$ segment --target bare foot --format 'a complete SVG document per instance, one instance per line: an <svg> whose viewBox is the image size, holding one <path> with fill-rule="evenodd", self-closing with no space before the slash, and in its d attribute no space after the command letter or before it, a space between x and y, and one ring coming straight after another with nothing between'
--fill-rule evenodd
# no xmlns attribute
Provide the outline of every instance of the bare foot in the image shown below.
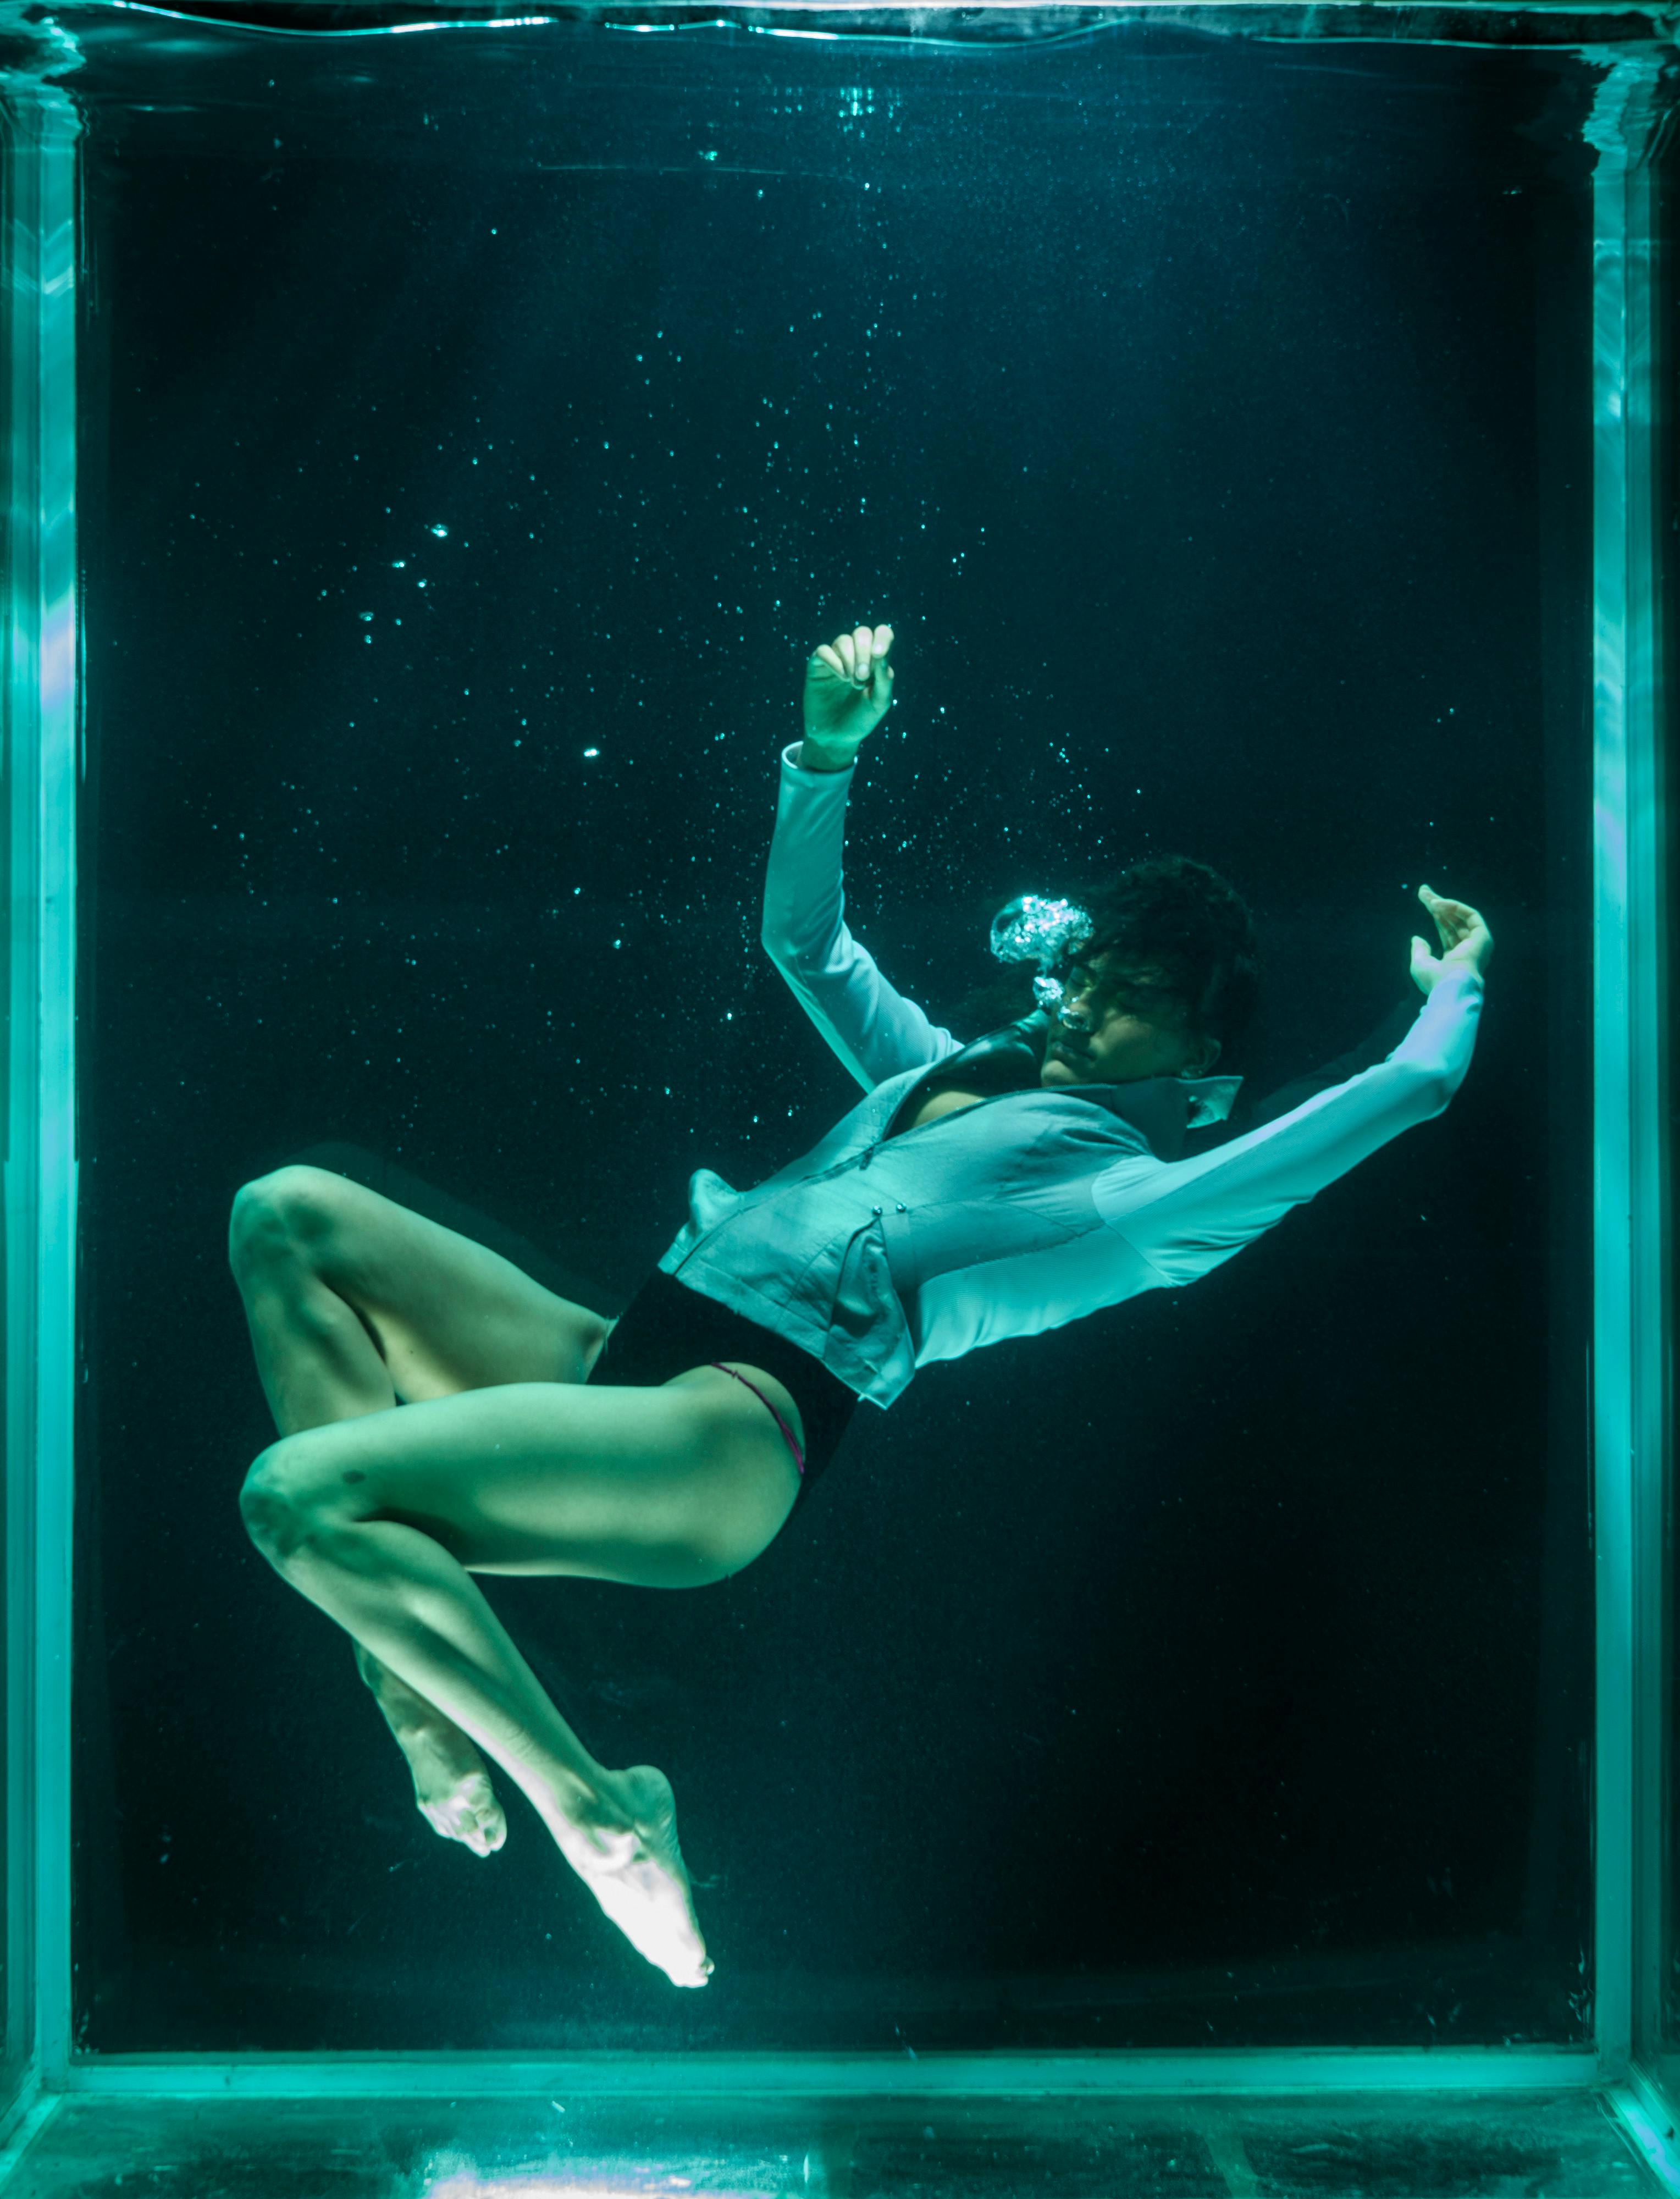
<svg viewBox="0 0 1680 2199"><path fill-rule="evenodd" d="M506 1838L506 1821L482 1759L475 1745L451 1723L444 1720L439 1725L392 1729L411 1770L417 1807L435 1830L444 1838L457 1840L482 1857L501 1848Z"/></svg>
<svg viewBox="0 0 1680 2199"><path fill-rule="evenodd" d="M585 1829L565 1823L554 1829L562 1852L595 1897L605 1914L642 1955L680 1987L703 1987L713 1969L695 1913L687 1872L678 1844L673 1790L664 1775L652 1766L639 1766L612 1776L612 1798L631 1821L628 1828Z"/></svg>
<svg viewBox="0 0 1680 2199"><path fill-rule="evenodd" d="M506 1822L483 1759L475 1744L454 1723L358 1644L357 1665L411 1768L417 1806L435 1831L484 1857L499 1849L506 1839Z"/></svg>

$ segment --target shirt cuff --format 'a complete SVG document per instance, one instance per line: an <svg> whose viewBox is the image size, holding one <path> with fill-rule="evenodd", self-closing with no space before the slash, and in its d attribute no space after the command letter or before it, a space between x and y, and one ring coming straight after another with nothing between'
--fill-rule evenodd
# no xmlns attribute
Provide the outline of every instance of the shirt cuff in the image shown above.
<svg viewBox="0 0 1680 2199"><path fill-rule="evenodd" d="M855 761L837 770L817 771L800 767L796 761L803 741L796 741L785 747L781 753L782 773L798 785L815 786L830 782L848 785L855 770Z"/></svg>
<svg viewBox="0 0 1680 2199"><path fill-rule="evenodd" d="M1454 992L1470 992L1479 998L1485 991L1483 974L1465 964L1447 967L1421 1003L1421 1008L1426 1010L1437 994L1444 993L1450 1000Z"/></svg>

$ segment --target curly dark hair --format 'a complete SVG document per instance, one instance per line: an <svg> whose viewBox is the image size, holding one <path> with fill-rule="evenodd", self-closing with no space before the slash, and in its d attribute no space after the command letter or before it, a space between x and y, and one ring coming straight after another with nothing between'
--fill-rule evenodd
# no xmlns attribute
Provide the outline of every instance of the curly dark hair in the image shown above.
<svg viewBox="0 0 1680 2199"><path fill-rule="evenodd" d="M1077 954L1085 964L1111 950L1134 979L1129 989L1182 1008L1193 1034L1218 1041L1226 1062L1236 1050L1251 1019L1258 989L1257 936L1251 913L1234 888L1210 866L1190 858L1167 854L1142 859L1121 871L1100 889L1073 893L1094 919L1094 933ZM1030 969L1020 965L975 989L958 1012L964 1025L989 1029L1027 1013L1033 1006ZM1065 978L1069 963L1053 973Z"/></svg>
<svg viewBox="0 0 1680 2199"><path fill-rule="evenodd" d="M1087 903L1094 927L1091 939L1078 950L1078 960L1087 964L1107 952L1124 962L1137 981L1132 988L1183 1007L1189 1029L1197 1035L1217 1040L1225 1053L1235 1050L1251 1018L1258 989L1258 941L1252 914L1234 887L1210 866L1181 855L1147 857L1126 867Z"/></svg>

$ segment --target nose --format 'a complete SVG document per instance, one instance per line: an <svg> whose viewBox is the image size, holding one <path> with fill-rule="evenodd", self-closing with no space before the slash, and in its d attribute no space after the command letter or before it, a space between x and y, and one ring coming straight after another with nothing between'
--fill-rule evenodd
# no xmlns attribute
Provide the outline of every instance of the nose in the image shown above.
<svg viewBox="0 0 1680 2199"><path fill-rule="evenodd" d="M1059 1020L1069 1031L1089 1034L1090 1024L1083 1004L1088 995L1088 987L1076 994L1070 990L1065 991L1059 1010Z"/></svg>

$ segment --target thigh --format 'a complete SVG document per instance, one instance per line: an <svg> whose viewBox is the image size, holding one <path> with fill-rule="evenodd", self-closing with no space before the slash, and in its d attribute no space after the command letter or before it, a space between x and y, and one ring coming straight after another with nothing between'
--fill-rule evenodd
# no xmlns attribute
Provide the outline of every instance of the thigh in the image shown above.
<svg viewBox="0 0 1680 2199"><path fill-rule="evenodd" d="M305 1517L395 1520L429 1533L469 1569L483 1573L574 1575L650 1586L690 1586L726 1577L761 1553L785 1522L798 1491L798 1476L784 1441L761 1403L721 1372L698 1368L656 1389L524 1383L474 1391L332 1424L287 1438L260 1461L255 1474Z"/></svg>
<svg viewBox="0 0 1680 2199"><path fill-rule="evenodd" d="M501 1255L345 1177L309 1166L292 1166L245 1187L235 1208L236 1267L263 1265L263 1254L301 1256L310 1273L354 1309L381 1351L399 1397L409 1402L439 1399L465 1390L521 1382L583 1382L611 1325L605 1316L546 1290Z"/></svg>

